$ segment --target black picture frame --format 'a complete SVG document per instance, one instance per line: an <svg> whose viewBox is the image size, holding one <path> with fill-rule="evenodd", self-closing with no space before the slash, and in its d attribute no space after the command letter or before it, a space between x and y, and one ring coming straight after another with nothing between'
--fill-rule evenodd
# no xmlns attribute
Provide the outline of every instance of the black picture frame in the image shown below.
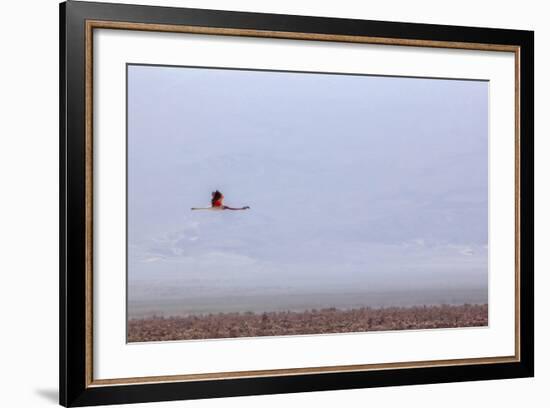
<svg viewBox="0 0 550 408"><path fill-rule="evenodd" d="M60 232L60 349L60 405L78 406L128 403L330 390L527 377L534 376L534 32L528 31L328 18L114 4L68 1L60 5ZM86 216L86 24L89 20L254 30L346 36L365 36L377 38L504 45L518 47L521 68L519 76L519 128L521 143L519 148L520 180L519 242L521 253L516 261L519 268L519 304L518 349L520 357L517 361L476 364L445 365L377 370L335 372L223 379L130 384L109 384L95 385L89 382L87 344L87 309L91 301L88 294L85 268L87 247Z"/></svg>

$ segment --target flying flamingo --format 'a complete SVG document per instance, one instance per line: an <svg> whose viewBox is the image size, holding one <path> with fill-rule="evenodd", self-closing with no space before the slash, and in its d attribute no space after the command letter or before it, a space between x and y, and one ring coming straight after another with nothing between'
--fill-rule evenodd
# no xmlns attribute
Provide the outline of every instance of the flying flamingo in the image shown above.
<svg viewBox="0 0 550 408"><path fill-rule="evenodd" d="M212 192L211 207L191 208L191 210L212 210L216 211L227 210L246 210L251 208L248 206L244 206L239 208L235 208L227 206L223 204L224 196L220 191L216 190L217 191Z"/></svg>

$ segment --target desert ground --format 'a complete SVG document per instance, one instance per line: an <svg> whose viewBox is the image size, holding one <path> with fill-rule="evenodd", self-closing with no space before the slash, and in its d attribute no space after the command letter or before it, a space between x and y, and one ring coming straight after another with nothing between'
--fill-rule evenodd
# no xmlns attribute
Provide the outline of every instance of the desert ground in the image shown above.
<svg viewBox="0 0 550 408"><path fill-rule="evenodd" d="M127 342L171 341L183 340L294 335L361 332L374 331L431 329L488 326L488 304L465 304L463 305L447 305L404 307L362 308L343 310L334 308L322 309L313 309L300 312L293 311L256 313L252 312L238 313L223 313L181 316L136 318L128 320Z"/></svg>

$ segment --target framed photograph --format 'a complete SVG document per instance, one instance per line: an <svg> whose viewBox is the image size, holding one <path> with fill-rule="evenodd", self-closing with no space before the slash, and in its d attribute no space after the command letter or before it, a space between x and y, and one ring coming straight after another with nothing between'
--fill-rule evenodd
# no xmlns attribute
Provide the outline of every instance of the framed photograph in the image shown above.
<svg viewBox="0 0 550 408"><path fill-rule="evenodd" d="M533 153L534 33L525 31L68 1L60 5L60 219L60 402L65 407L522 377L534 375L533 271L534 253Z"/></svg>

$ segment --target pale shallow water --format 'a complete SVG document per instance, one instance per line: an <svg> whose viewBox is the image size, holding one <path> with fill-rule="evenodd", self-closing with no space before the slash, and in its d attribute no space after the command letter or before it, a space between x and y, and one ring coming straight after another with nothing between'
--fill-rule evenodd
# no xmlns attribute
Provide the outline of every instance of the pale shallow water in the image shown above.
<svg viewBox="0 0 550 408"><path fill-rule="evenodd" d="M261 289L249 290L238 289L216 293L164 289L148 290L134 288L130 290L131 296L128 301L128 318L138 318L156 316L182 316L226 312L250 312L259 313L273 311L300 311L327 308L349 309L365 307L379 308L384 307L404 307L426 305L437 305L488 304L488 291L486 287L468 287L466 288L434 288L430 289L362 291L358 290L338 290L334 292L319 292L268 290L262 293Z"/></svg>

